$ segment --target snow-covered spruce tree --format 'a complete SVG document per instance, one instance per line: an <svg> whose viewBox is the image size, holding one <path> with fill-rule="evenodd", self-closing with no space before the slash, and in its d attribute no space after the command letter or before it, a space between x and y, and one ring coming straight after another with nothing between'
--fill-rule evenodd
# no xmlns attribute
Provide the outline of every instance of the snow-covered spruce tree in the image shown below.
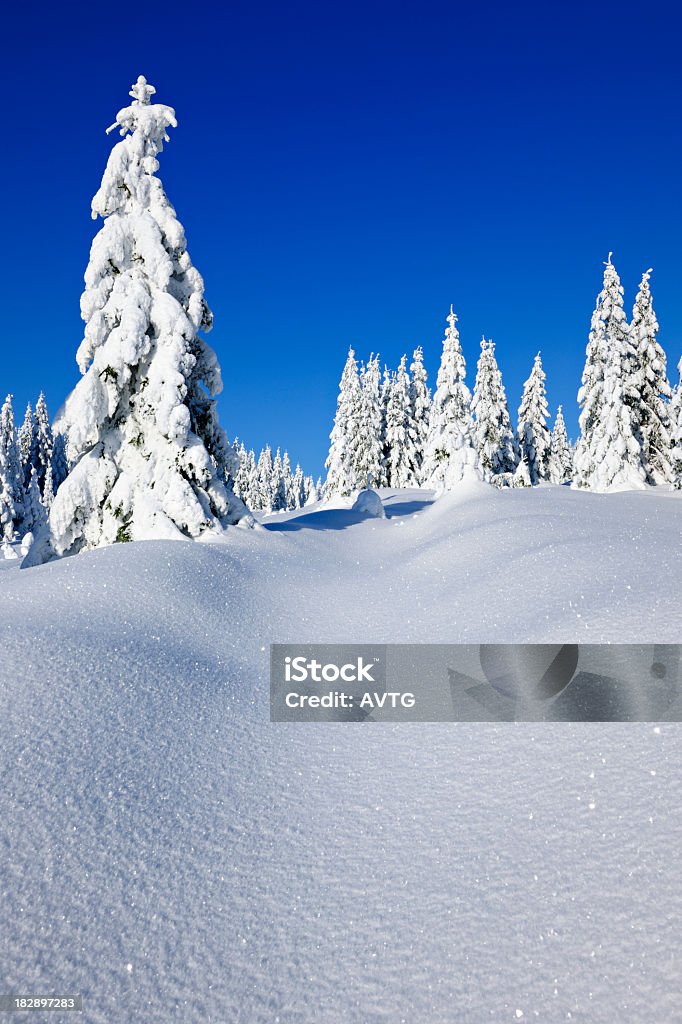
<svg viewBox="0 0 682 1024"><path fill-rule="evenodd" d="M548 466L548 475L551 482L555 484L561 484L572 479L572 465L573 455L571 446L568 438L561 404L557 411L550 441L550 450Z"/></svg>
<svg viewBox="0 0 682 1024"><path fill-rule="evenodd" d="M440 493L451 489L464 479L480 479L481 475L473 428L471 412L471 395L465 383L466 366L456 325L457 318L451 305L443 345L443 349L430 416L429 430L422 473L422 482Z"/></svg>
<svg viewBox="0 0 682 1024"><path fill-rule="evenodd" d="M235 493L244 503L248 505L249 458L247 451L243 442L241 442L238 451L238 466L233 488Z"/></svg>
<svg viewBox="0 0 682 1024"><path fill-rule="evenodd" d="M11 395L8 394L0 412L0 540L9 541L13 539L15 529L22 521L24 514L25 497L21 462L15 429Z"/></svg>
<svg viewBox="0 0 682 1024"><path fill-rule="evenodd" d="M666 354L657 339L659 327L654 310L649 280L652 270L648 269L644 274L635 300L630 327L630 340L636 354L640 379L639 386L628 403L635 411L641 432L642 455L648 483L655 484L670 483L674 476L670 454L671 444L671 427L668 402L672 394L666 371Z"/></svg>
<svg viewBox="0 0 682 1024"><path fill-rule="evenodd" d="M366 479L358 478L358 438L362 421L364 401L354 351L350 348L340 383L335 420L330 436L331 445L325 466L328 472L325 488L326 495L348 495L358 488L366 486Z"/></svg>
<svg viewBox="0 0 682 1024"><path fill-rule="evenodd" d="M35 447L35 421L32 406L30 401L27 405L24 419L17 435L18 450L22 469L24 490L27 491L30 483L31 471L35 461L34 457Z"/></svg>
<svg viewBox="0 0 682 1024"><path fill-rule="evenodd" d="M301 508L305 505L306 497L306 491L304 475L300 464L297 464L292 477L291 503L289 507L293 509Z"/></svg>
<svg viewBox="0 0 682 1024"><path fill-rule="evenodd" d="M67 445L66 436L62 433L53 433L52 475L53 490L55 494L63 481L65 480L69 470L67 456Z"/></svg>
<svg viewBox="0 0 682 1024"><path fill-rule="evenodd" d="M304 488L302 505L306 506L315 502L319 499L318 498L314 478L310 475L304 476Z"/></svg>
<svg viewBox="0 0 682 1024"><path fill-rule="evenodd" d="M422 470L425 450L428 438L431 406L431 394L427 384L428 376L423 363L423 351L421 345L413 351L413 360L410 366L410 414L411 426L409 431L410 439L408 458L411 466L412 486L419 486L422 481Z"/></svg>
<svg viewBox="0 0 682 1024"><path fill-rule="evenodd" d="M405 488L417 485L414 476L414 452L410 450L413 442L409 432L411 423L410 381L406 366L406 355L403 355L396 373L391 381L386 410L385 442L387 487Z"/></svg>
<svg viewBox="0 0 682 1024"><path fill-rule="evenodd" d="M581 432L574 455L574 485L602 491L614 485L641 487L647 477L642 454L642 437L634 402L639 385L638 360L631 339L623 304L623 290L610 253L605 268L603 285L592 318L581 387L577 396L581 411L579 420Z"/></svg>
<svg viewBox="0 0 682 1024"><path fill-rule="evenodd" d="M114 126L124 138L111 151L100 189L92 201L92 218L102 217L105 222L93 241L80 308L87 327L76 357L83 377L68 399L55 429L67 433L71 472L60 487L49 515L52 550L60 555L119 541L152 538L194 538L242 519L249 522L245 508L225 484L232 467L232 449L217 421L214 398L223 387L216 355L198 333L212 327L212 315L204 299L204 282L191 262L182 228L156 174L168 127L177 125L173 108L149 102L155 91L141 75L130 93L134 102L118 112Z"/></svg>
<svg viewBox="0 0 682 1024"><path fill-rule="evenodd" d="M47 521L46 507L42 503L38 469L33 465L31 472L30 482L26 494L23 528L36 535L43 529Z"/></svg>
<svg viewBox="0 0 682 1024"><path fill-rule="evenodd" d="M257 465L257 478L253 496L253 509L269 513L273 511L274 498L272 486L273 482L273 464L271 447L267 444L260 454Z"/></svg>
<svg viewBox="0 0 682 1024"><path fill-rule="evenodd" d="M387 408L390 397L393 379L395 375L386 364L384 368L379 389L380 421L381 463L382 471L379 486L388 486L387 466L388 448L386 440L386 426Z"/></svg>
<svg viewBox="0 0 682 1024"><path fill-rule="evenodd" d="M41 494L44 490L47 468L52 465L54 442L47 406L44 394L41 392L35 409L34 426L33 465L37 472L37 481Z"/></svg>
<svg viewBox="0 0 682 1024"><path fill-rule="evenodd" d="M383 461L383 417L381 403L379 357L372 355L360 374L362 398L361 413L358 428L356 451L356 465L358 486L385 486L386 480L385 467Z"/></svg>
<svg viewBox="0 0 682 1024"><path fill-rule="evenodd" d="M284 476L284 470L282 456L279 448L277 448L275 458L273 462L271 491L272 495L272 511L281 511L286 509L286 486Z"/></svg>
<svg viewBox="0 0 682 1024"><path fill-rule="evenodd" d="M56 490L54 486L53 477L52 464L49 462L45 474L44 482L41 497L42 504L48 513L53 503Z"/></svg>
<svg viewBox="0 0 682 1024"><path fill-rule="evenodd" d="M500 481L510 486L519 461L519 452L509 413L507 399L501 373L495 355L495 344L482 338L472 402L472 411L474 418L474 433L484 479L490 482Z"/></svg>
<svg viewBox="0 0 682 1024"><path fill-rule="evenodd" d="M519 446L520 460L526 465L531 485L535 486L541 481L549 478L550 433L547 427L548 410L545 386L546 377L542 366L540 352L535 357L532 371L524 385L521 403L518 412L517 438Z"/></svg>
<svg viewBox="0 0 682 1024"><path fill-rule="evenodd" d="M679 381L672 394L669 410L671 425L671 461L673 476L673 482L676 489L682 489L682 357L678 364Z"/></svg>

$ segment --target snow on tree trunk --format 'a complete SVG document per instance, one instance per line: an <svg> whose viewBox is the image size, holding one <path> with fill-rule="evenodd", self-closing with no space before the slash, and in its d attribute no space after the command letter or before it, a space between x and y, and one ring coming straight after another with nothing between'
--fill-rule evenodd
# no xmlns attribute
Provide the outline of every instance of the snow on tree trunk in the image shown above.
<svg viewBox="0 0 682 1024"><path fill-rule="evenodd" d="M209 531L220 531L248 514L224 483L232 469L232 450L217 420L214 399L223 386L216 355L198 333L212 327L212 315L203 297L203 279L191 263L183 230L156 174L168 127L177 125L172 107L149 103L155 90L141 76L130 91L134 103L118 112L114 126L124 138L113 149L92 207L92 216L105 220L92 245L80 310L87 327L76 357L83 377L67 401L55 429L66 433L72 470L59 489L50 513L51 545L58 555L119 541L149 538L196 538Z"/></svg>
<svg viewBox="0 0 682 1024"><path fill-rule="evenodd" d="M517 436L519 445L520 461L526 465L531 485L535 486L541 481L549 478L550 433L547 427L548 410L545 387L545 376L539 352L535 358L532 371L524 386L521 403L518 412Z"/></svg>
<svg viewBox="0 0 682 1024"><path fill-rule="evenodd" d="M480 479L481 475L474 436L471 412L471 395L465 383L466 366L460 343L456 316L451 305L443 345L443 349L431 411L428 437L422 473L422 482L440 493L456 487L459 482L467 478Z"/></svg>
<svg viewBox="0 0 682 1024"><path fill-rule="evenodd" d="M410 435L411 415L410 382L406 367L406 356L403 355L396 373L391 382L386 409L385 443L387 487L404 488L416 486L413 445L413 439Z"/></svg>
<svg viewBox="0 0 682 1024"><path fill-rule="evenodd" d="M598 297L592 320L581 387L578 394L581 434L574 456L574 484L602 491L612 487L642 487L646 478L639 418L634 399L639 386L639 366L623 307L623 289L610 255L605 267L603 288Z"/></svg>
<svg viewBox="0 0 682 1024"><path fill-rule="evenodd" d="M472 411L474 418L474 433L484 479L494 483L503 480L506 485L511 483L519 461L519 452L509 413L505 389L495 355L495 344L482 337L472 404Z"/></svg>
<svg viewBox="0 0 682 1024"><path fill-rule="evenodd" d="M630 328L630 342L637 356L638 385L627 403L635 410L641 434L642 456L648 484L670 484L674 476L670 452L671 448L671 426L668 403L672 394L666 371L666 355L657 339L659 327L654 310L649 281L652 272L650 268L644 274L635 300Z"/></svg>
<svg viewBox="0 0 682 1024"><path fill-rule="evenodd" d="M407 460L410 467L410 486L419 487L422 481L422 471L428 437L431 408L431 394L427 384L428 376L423 363L423 351L421 346L414 350L412 362L410 366L410 387L409 394L410 402L409 415Z"/></svg>
<svg viewBox="0 0 682 1024"><path fill-rule="evenodd" d="M0 412L0 537L9 542L13 538L15 529L22 521L25 510L25 500L22 467L15 429L11 395L8 394Z"/></svg>
<svg viewBox="0 0 682 1024"><path fill-rule="evenodd" d="M551 435L549 461L548 468L550 481L555 484L561 484L572 479L572 450L568 438L561 404L557 411L553 430Z"/></svg>

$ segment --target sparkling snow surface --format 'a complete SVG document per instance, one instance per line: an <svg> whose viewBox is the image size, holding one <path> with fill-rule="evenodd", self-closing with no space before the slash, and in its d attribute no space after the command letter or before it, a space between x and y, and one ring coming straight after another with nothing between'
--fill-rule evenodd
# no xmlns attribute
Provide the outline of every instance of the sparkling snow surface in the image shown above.
<svg viewBox="0 0 682 1024"><path fill-rule="evenodd" d="M0 559L0 992L83 994L86 1024L384 1024L477 1024L520 1021L640 1024L679 1021L682 1003L682 750L676 725L275 725L268 723L268 645L274 641L680 641L682 496L668 491L597 495L557 488L504 492L475 487L432 504L426 491L388 494L385 522L346 509L315 508L269 518L267 531L230 530L224 545L160 542L120 545L26 571ZM31 1018L73 1024L73 1013Z"/></svg>

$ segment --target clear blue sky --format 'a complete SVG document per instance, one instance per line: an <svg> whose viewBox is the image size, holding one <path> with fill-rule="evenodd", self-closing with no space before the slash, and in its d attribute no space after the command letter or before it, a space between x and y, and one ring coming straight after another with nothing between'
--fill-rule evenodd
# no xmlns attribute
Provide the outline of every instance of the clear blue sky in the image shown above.
<svg viewBox="0 0 682 1024"><path fill-rule="evenodd" d="M471 386L482 332L494 338L514 416L536 350L542 350L552 411L562 401L571 433L576 430L576 397L592 310L609 249L623 280L629 313L641 272L651 265L654 298L673 377L682 349L681 96L680 15L674 3L374 3L227 3L200 4L11 5L3 14L1 187L3 200L2 351L0 390L14 393L18 417L43 388L54 413L78 378L75 354L82 332L78 303L91 240L97 227L88 210L114 139L104 133L140 72L157 87L157 100L175 106L179 124L161 158L160 176L185 228L193 261L203 274L216 325L210 337L223 367L225 389L218 406L225 429L253 446L281 445L315 475L322 470L342 366L349 343L363 356L377 350L390 365L421 343L433 382L450 301L458 313Z"/></svg>

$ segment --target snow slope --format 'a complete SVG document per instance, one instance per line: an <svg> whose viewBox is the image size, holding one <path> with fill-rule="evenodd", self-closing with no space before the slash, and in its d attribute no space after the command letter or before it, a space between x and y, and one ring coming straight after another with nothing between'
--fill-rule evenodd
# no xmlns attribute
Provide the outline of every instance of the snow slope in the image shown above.
<svg viewBox="0 0 682 1024"><path fill-rule="evenodd" d="M0 992L82 992L87 1024L187 1022L191 1024L439 1024L520 1021L640 1024L678 1021L682 1003L681 752L678 725L276 725L268 723L268 644L279 641L680 641L680 494L656 491L601 495L556 488L503 492L476 486L432 504L428 492L398 492L387 498L387 520L368 519L346 507L270 517L263 532L231 530L224 544L153 542L107 548L23 572L7 561L0 574Z"/></svg>

